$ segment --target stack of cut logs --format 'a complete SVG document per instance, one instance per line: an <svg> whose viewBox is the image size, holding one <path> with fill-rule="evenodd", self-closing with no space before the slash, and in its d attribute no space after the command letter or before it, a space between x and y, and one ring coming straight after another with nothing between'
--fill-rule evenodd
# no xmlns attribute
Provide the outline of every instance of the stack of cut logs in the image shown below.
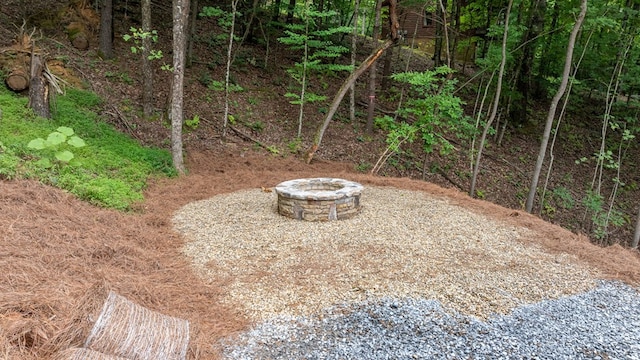
<svg viewBox="0 0 640 360"><path fill-rule="evenodd" d="M49 82L44 74L47 70L42 50L36 47L33 38L35 31L28 35L22 28L13 45L0 50L0 65L8 74L4 81L10 89L17 92L23 91L29 88L29 104L36 114L46 118L50 118L49 101Z"/></svg>
<svg viewBox="0 0 640 360"><path fill-rule="evenodd" d="M0 50L0 66L6 71L7 75L5 81L8 87L14 91L22 91L28 88L29 84L29 68L31 53L33 51L40 51L34 48L31 35L21 32L16 39L12 46Z"/></svg>
<svg viewBox="0 0 640 360"><path fill-rule="evenodd" d="M50 91L61 91L56 82L57 77L49 69L45 52L36 46L34 37L35 29L30 33L24 30L26 23L22 25L13 45L0 49L0 69L5 75L5 82L8 88L16 92L29 91L29 100L30 106L38 116L50 118L49 103ZM89 46L89 40L99 24L99 17L91 7L87 0L74 0L65 10L59 13L61 23L65 24L65 30L72 45L79 50L87 50ZM54 67L58 68L63 67L57 61Z"/></svg>

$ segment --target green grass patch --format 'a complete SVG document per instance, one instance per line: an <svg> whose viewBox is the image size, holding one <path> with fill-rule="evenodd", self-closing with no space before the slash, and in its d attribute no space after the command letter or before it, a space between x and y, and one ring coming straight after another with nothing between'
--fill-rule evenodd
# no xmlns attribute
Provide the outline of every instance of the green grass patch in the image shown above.
<svg viewBox="0 0 640 360"><path fill-rule="evenodd" d="M31 110L27 108L27 99L14 94L0 86L0 107L2 114L0 120L0 179L35 179L66 190L95 205L122 210L129 210L132 204L143 200L142 191L146 188L148 180L153 177L176 176L168 150L143 147L126 135L119 132L99 118L94 111L101 105L101 99L92 93L69 88L66 95L57 97L53 119L45 119L35 116ZM39 150L26 147L29 142L37 138L45 139L60 126L72 128L76 135L86 142L86 146L77 148L67 147L73 154L73 159L67 162L58 161L48 149Z"/></svg>

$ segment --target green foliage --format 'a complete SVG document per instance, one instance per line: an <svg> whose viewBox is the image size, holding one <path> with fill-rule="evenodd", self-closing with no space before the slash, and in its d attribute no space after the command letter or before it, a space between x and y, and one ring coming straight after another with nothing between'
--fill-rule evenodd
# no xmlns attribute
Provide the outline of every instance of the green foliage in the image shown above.
<svg viewBox="0 0 640 360"><path fill-rule="evenodd" d="M313 73L331 75L343 71L352 71L352 66L336 64L333 60L348 52L348 48L334 43L332 39L337 35L351 33L352 28L344 26L322 28L318 25L323 20L337 15L336 11L317 11L309 2L305 2L305 6L299 9L298 17L303 21L299 23L287 24L284 32L285 36L278 38L279 42L286 45L292 50L302 51L301 61L295 63L293 67L286 71L299 85L298 95L289 91L285 96L293 99L289 103L300 105L300 122L302 121L303 107L304 103L322 101L325 97L307 91L309 80L309 75Z"/></svg>
<svg viewBox="0 0 640 360"><path fill-rule="evenodd" d="M26 100L8 92L4 87L0 87L0 106L3 110L2 126L0 126L0 177L8 179L19 178L32 178L66 190L85 200L97 205L119 209L129 209L133 203L142 199L142 193L150 176L175 176L169 151L142 147L138 143L99 119L92 109L102 102L95 94L69 88L65 95L57 98L58 108L53 119L49 120L37 117L26 107ZM65 150L71 152L72 158L63 153L56 157L57 153Z"/></svg>
<svg viewBox="0 0 640 360"><path fill-rule="evenodd" d="M143 40L149 40L150 43L157 43L158 39L158 35L156 30L145 31L141 28L131 27L128 34L125 34L121 37L127 42L132 41L134 45L130 46L130 50L133 54L137 54L144 51L145 49L143 45ZM161 50L151 49L146 49L149 53L148 57L147 55L148 60L159 60L163 58L163 54ZM173 70L171 66L167 64L164 64L161 66L162 70L171 71Z"/></svg>
<svg viewBox="0 0 640 360"><path fill-rule="evenodd" d="M69 163L74 157L74 153L69 149L83 147L87 144L79 137L74 135L74 131L72 128L61 126L56 129L56 131L49 133L46 139L41 138L37 138L30 141L27 146L28 148L38 150L45 150L44 157L40 160L45 167L53 166L51 154L57 161L64 163Z"/></svg>
<svg viewBox="0 0 640 360"><path fill-rule="evenodd" d="M0 141L0 179L9 179L9 180L14 178L20 161L20 158L15 155L14 151L6 146Z"/></svg>
<svg viewBox="0 0 640 360"><path fill-rule="evenodd" d="M372 164L367 162L362 161L357 165L355 166L355 170L359 172L365 173L369 171L373 166Z"/></svg>
<svg viewBox="0 0 640 360"><path fill-rule="evenodd" d="M384 131L388 132L386 142L391 152L399 152L401 144L405 142L412 143L415 139L419 129L415 126L403 121L397 122L391 117L387 115L382 117L376 118L376 125Z"/></svg>
<svg viewBox="0 0 640 360"><path fill-rule="evenodd" d="M185 122L185 126L189 129L193 130L197 129L200 123L200 119L198 115L194 115L192 119L186 119Z"/></svg>
<svg viewBox="0 0 640 360"><path fill-rule="evenodd" d="M247 125L249 128L256 132L262 132L260 131L264 130L264 123L261 121L255 121Z"/></svg>
<svg viewBox="0 0 640 360"><path fill-rule="evenodd" d="M560 186L553 189L552 191L552 195L555 200L562 208L572 210L575 205L575 201L572 196L569 190L565 187Z"/></svg>
<svg viewBox="0 0 640 360"><path fill-rule="evenodd" d="M126 42L133 41L135 45L130 47L130 51L134 54L136 54L145 50L142 44L144 40L149 39L153 43L157 43L158 39L157 31L155 30L145 32L142 28L130 27L130 34L124 34L123 38ZM149 51L148 60L157 60L163 57L162 51L158 50L148 49Z"/></svg>
<svg viewBox="0 0 640 360"><path fill-rule="evenodd" d="M133 80L128 74L124 72L120 72L118 73L110 71L107 71L104 73L106 78L113 81L114 80L119 80L128 85L132 85L133 84Z"/></svg>
<svg viewBox="0 0 640 360"><path fill-rule="evenodd" d="M302 139L299 137L297 137L287 143L287 147L290 153L295 154L299 151L302 144Z"/></svg>
<svg viewBox="0 0 640 360"><path fill-rule="evenodd" d="M218 25L224 29L228 29L232 25L233 17L233 13L229 12L218 7L204 6L199 14L200 17L205 17L216 18ZM237 18L243 14L236 12Z"/></svg>
<svg viewBox="0 0 640 360"><path fill-rule="evenodd" d="M280 154L280 150L275 145L271 145L266 147L266 150L273 155L277 155Z"/></svg>
<svg viewBox="0 0 640 360"><path fill-rule="evenodd" d="M326 100L326 96L314 94L315 93L306 92L304 96L305 96L304 101L306 103L312 103ZM292 99L294 99L289 101L290 103L295 105L299 105L302 103L301 94L291 93L292 92L287 92L284 96Z"/></svg>
<svg viewBox="0 0 640 360"><path fill-rule="evenodd" d="M453 71L444 66L433 70L422 72L409 72L396 74L391 77L395 80L409 84L411 93L404 105L398 112L401 118L405 119L398 122L387 116L376 120L377 126L388 132L387 139L387 145L391 151L397 152L404 141L411 142L420 137L423 149L427 154L437 150L444 155L449 154L454 148L444 135L454 136L460 139L467 139L474 133L475 127L472 119L464 115L462 107L463 103L461 99L453 95L455 80L449 80L446 75Z"/></svg>
<svg viewBox="0 0 640 360"><path fill-rule="evenodd" d="M211 80L209 84L207 85L208 89L215 91L225 91L225 85L223 82L215 80ZM242 86L235 84L229 84L229 91L232 92L241 92L245 90Z"/></svg>
<svg viewBox="0 0 640 360"><path fill-rule="evenodd" d="M233 13L222 9L218 7L208 6L204 6L199 14L200 17L213 18L217 20L217 24L222 30L222 32L218 32L211 35L208 40L210 46L214 47L218 47L225 44L229 38L229 30L231 27L233 20ZM242 15L240 12L236 12L236 17L240 17ZM238 39L234 34L234 40Z"/></svg>
<svg viewBox="0 0 640 360"><path fill-rule="evenodd" d="M591 220L594 227L592 231L596 239L603 240L607 235L607 229L609 224L616 226L622 226L625 222L621 212L614 210L609 215L605 208L605 202L603 196L595 192L590 190L583 199L583 204L592 215Z"/></svg>

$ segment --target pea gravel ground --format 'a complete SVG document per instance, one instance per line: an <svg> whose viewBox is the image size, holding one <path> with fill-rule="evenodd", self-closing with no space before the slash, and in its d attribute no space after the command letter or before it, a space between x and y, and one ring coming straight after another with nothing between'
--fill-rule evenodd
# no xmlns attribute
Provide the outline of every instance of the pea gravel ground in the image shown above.
<svg viewBox="0 0 640 360"><path fill-rule="evenodd" d="M549 254L538 247L521 241L529 230L500 223L425 193L386 187L367 187L362 197L363 209L359 215L349 220L318 223L296 221L277 215L275 193L255 189L235 192L188 204L179 210L173 218L174 228L186 238L184 252L204 279L225 274L230 283L223 302L241 309L257 324L254 329L227 344L223 352L231 358L266 359L315 358L319 359L490 358L578 358L598 358L598 348L545 345L547 340L531 338L532 334L547 332L554 339L573 328L564 319L582 304L593 310L581 296L626 290L626 305L639 314L635 290L597 281L598 273L567 254ZM630 343L638 343L639 320L630 317L627 325L635 331L624 344L625 358L639 353ZM519 338L517 324L530 324L530 331L521 331L523 338ZM537 322L526 316L517 321L518 312L531 315ZM551 348L558 357L543 355ZM536 311L549 315L544 322ZM557 306L565 310L556 316ZM566 347L566 355L556 351ZM604 354L603 359L619 357Z"/></svg>

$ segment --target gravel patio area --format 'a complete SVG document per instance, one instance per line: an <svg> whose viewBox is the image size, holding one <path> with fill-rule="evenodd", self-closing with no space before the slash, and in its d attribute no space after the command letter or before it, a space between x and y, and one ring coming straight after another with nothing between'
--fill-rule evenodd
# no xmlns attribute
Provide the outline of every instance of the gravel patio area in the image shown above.
<svg viewBox="0 0 640 360"><path fill-rule="evenodd" d="M600 280L600 273L567 253L550 253L524 239L537 236L532 230L500 222L424 192L385 187L366 186L361 198L362 212L351 219L326 222L310 222L291 219L277 214L277 195L264 189L244 190L190 203L179 210L173 218L174 226L187 240L183 251L203 278L217 279L223 273L228 281L228 290L222 300L227 305L242 309L255 325L250 330L212 344L228 359L583 359L640 359L640 297L636 289L621 283Z"/></svg>
<svg viewBox="0 0 640 360"><path fill-rule="evenodd" d="M547 253L537 246L523 244L517 240L529 230L503 224L424 193L387 187L366 187L362 196L362 212L352 219L327 222L308 222L291 219L278 215L276 194L258 189L239 191L188 204L174 215L174 227L188 239L184 251L203 277L226 275L230 282L224 302L244 310L249 317L257 321L283 315L293 316L310 315L330 306L386 297L431 299L439 301L444 307L483 319L495 313L504 314L521 305L578 293L594 288L597 271L578 263L571 255Z"/></svg>

